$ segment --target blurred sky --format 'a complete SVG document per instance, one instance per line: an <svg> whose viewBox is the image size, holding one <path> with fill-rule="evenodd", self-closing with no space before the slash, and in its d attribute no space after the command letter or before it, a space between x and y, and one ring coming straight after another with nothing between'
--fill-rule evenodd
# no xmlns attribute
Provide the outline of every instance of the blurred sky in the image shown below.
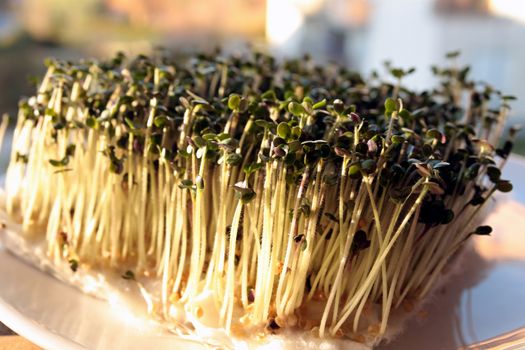
<svg viewBox="0 0 525 350"><path fill-rule="evenodd" d="M0 112L16 113L17 98L33 91L28 78L42 74L44 57L55 56L72 59L87 56L102 57L111 55L118 50L134 53L146 52L159 45L178 50L211 49L219 44L228 51L243 49L248 44L281 56L296 56L308 52L318 61L335 61L364 72L380 68L387 58L396 66L417 68L417 72L405 82L412 87L427 87L433 83L429 66L443 63L445 53L454 50L461 50L460 64L472 64L472 76L491 83L506 94L516 95L519 99L513 106L511 122L525 120L525 17L525 0L133 0L0 0Z"/></svg>

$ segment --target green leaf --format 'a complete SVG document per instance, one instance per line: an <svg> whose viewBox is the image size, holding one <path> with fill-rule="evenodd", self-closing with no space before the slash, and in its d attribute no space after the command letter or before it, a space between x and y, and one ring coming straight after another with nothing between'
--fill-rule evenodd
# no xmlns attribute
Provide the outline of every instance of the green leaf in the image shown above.
<svg viewBox="0 0 525 350"><path fill-rule="evenodd" d="M400 112L399 110L399 116L404 119L408 119L412 116L410 112L408 110L404 109L403 108Z"/></svg>
<svg viewBox="0 0 525 350"><path fill-rule="evenodd" d="M99 124L96 118L92 117L88 117L86 120L86 126L90 127L88 128L97 129L99 125Z"/></svg>
<svg viewBox="0 0 525 350"><path fill-rule="evenodd" d="M241 101L241 97L237 94L231 94L228 99L228 107L232 110L237 110L239 107Z"/></svg>
<svg viewBox="0 0 525 350"><path fill-rule="evenodd" d="M205 141L213 141L217 140L217 135L213 133L205 133L207 134L203 134L202 137Z"/></svg>
<svg viewBox="0 0 525 350"><path fill-rule="evenodd" d="M69 163L69 159L68 157L64 157L64 158L60 160L56 160L50 159L49 162L53 167L60 167L65 166Z"/></svg>
<svg viewBox="0 0 525 350"><path fill-rule="evenodd" d="M289 112L298 117L303 115L306 112L303 106L300 104L296 102L290 102L288 106L288 108Z"/></svg>
<svg viewBox="0 0 525 350"><path fill-rule="evenodd" d="M376 161L372 159L368 159L361 162L361 168L366 174L370 174L374 173L377 167L376 162Z"/></svg>
<svg viewBox="0 0 525 350"><path fill-rule="evenodd" d="M200 136L195 136L192 138L193 142L197 148L202 148L206 146L207 144L206 140Z"/></svg>
<svg viewBox="0 0 525 350"><path fill-rule="evenodd" d="M249 188L244 184L239 184L239 183L233 186L237 197L241 202L242 204L246 204L253 200L256 196L256 192L253 189Z"/></svg>
<svg viewBox="0 0 525 350"><path fill-rule="evenodd" d="M70 267L73 272L76 272L78 269L79 264L77 260L75 259L71 259L67 262L69 262Z"/></svg>
<svg viewBox="0 0 525 350"><path fill-rule="evenodd" d="M235 153L231 153L226 156L226 161L225 159L226 164L233 166L235 166L240 165L242 161L242 156L239 154Z"/></svg>
<svg viewBox="0 0 525 350"><path fill-rule="evenodd" d="M291 136L295 139L299 139L302 133L302 129L298 126L293 126L291 130Z"/></svg>
<svg viewBox="0 0 525 350"><path fill-rule="evenodd" d="M29 160L29 156L28 158L27 154L23 154L18 152L16 152L15 159L16 162L24 163L24 164L28 162Z"/></svg>
<svg viewBox="0 0 525 350"><path fill-rule="evenodd" d="M260 119L259 119L255 121L255 124L260 127L266 129L271 129L274 124L268 121Z"/></svg>
<svg viewBox="0 0 525 350"><path fill-rule="evenodd" d="M273 90L269 90L265 92L260 97L264 100L270 100L274 101L278 99L277 98L275 92Z"/></svg>
<svg viewBox="0 0 525 350"><path fill-rule="evenodd" d="M306 104L311 106L313 103L313 101L311 97L307 96L306 95L303 99L303 103L307 103Z"/></svg>
<svg viewBox="0 0 525 350"><path fill-rule="evenodd" d="M290 137L291 133L291 129L289 125L285 122L281 122L277 127L277 132L278 136L285 140L286 140Z"/></svg>
<svg viewBox="0 0 525 350"><path fill-rule="evenodd" d="M181 181L181 183L177 186L182 189L188 189L193 187L193 181L189 179L185 179Z"/></svg>
<svg viewBox="0 0 525 350"><path fill-rule="evenodd" d="M441 132L439 130L435 129L431 129L427 131L426 134L427 137L432 138L437 140L441 140L442 136Z"/></svg>
<svg viewBox="0 0 525 350"><path fill-rule="evenodd" d="M322 108L326 106L327 102L326 98L325 100L324 98L323 100L316 103L311 107L314 109L314 110Z"/></svg>
<svg viewBox="0 0 525 350"><path fill-rule="evenodd" d="M385 107L385 111L388 115L395 111L397 108L397 103L391 98L387 98L384 105Z"/></svg>
<svg viewBox="0 0 525 350"><path fill-rule="evenodd" d="M403 144L401 143L405 142L405 138L403 136L397 135L392 135L391 140L394 144Z"/></svg>
<svg viewBox="0 0 525 350"><path fill-rule="evenodd" d="M361 177L361 167L359 163L357 163L351 165L348 170L348 176L351 178L356 179Z"/></svg>
<svg viewBox="0 0 525 350"><path fill-rule="evenodd" d="M260 169L264 166L264 163L258 162L260 163L256 163L248 164L243 167L243 171L248 175L249 175Z"/></svg>
<svg viewBox="0 0 525 350"><path fill-rule="evenodd" d="M405 76L405 72L401 69L397 68L392 68L390 71L390 72L395 78L400 79Z"/></svg>
<svg viewBox="0 0 525 350"><path fill-rule="evenodd" d="M177 152L177 154L184 158L188 158L192 155L190 153L183 149L179 149Z"/></svg>
<svg viewBox="0 0 525 350"><path fill-rule="evenodd" d="M154 125L159 128L160 128L164 127L167 121L167 117L165 116L156 116L154 120Z"/></svg>
<svg viewBox="0 0 525 350"><path fill-rule="evenodd" d="M446 53L446 58L452 59L450 58L455 58L459 57L459 56L461 52L458 50L454 51L453 51Z"/></svg>
<svg viewBox="0 0 525 350"><path fill-rule="evenodd" d="M133 121L130 119L126 117L125 116L125 121L128 126L131 130L135 130L136 128L136 127Z"/></svg>

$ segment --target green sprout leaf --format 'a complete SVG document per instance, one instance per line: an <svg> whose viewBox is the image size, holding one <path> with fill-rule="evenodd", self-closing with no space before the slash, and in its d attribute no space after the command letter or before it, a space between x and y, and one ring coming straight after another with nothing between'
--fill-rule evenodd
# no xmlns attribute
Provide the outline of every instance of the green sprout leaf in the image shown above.
<svg viewBox="0 0 525 350"><path fill-rule="evenodd" d="M392 114L397 108L397 103L391 98L387 98L384 105L385 109L385 113L388 115Z"/></svg>
<svg viewBox="0 0 525 350"><path fill-rule="evenodd" d="M316 103L312 106L312 109L316 110L319 109L324 108L326 106L327 102L327 100L325 99L322 100Z"/></svg>
<svg viewBox="0 0 525 350"><path fill-rule="evenodd" d="M24 163L28 163L28 156L26 154L22 154L18 152L16 152L15 157L15 161L18 162Z"/></svg>
<svg viewBox="0 0 525 350"><path fill-rule="evenodd" d="M244 182L241 182L234 185L234 189L237 197L241 202L243 204L247 204L253 200L256 196L256 192L252 189L248 187L247 186Z"/></svg>
<svg viewBox="0 0 525 350"><path fill-rule="evenodd" d="M453 51L446 53L446 58L450 59L459 57L461 52L458 50L454 51Z"/></svg>
<svg viewBox="0 0 525 350"><path fill-rule="evenodd" d="M426 136L433 139L440 140L441 140L442 136L441 132L439 130L435 129L431 129L426 132Z"/></svg>
<svg viewBox="0 0 525 350"><path fill-rule="evenodd" d="M240 105L241 99L241 97L237 94L231 94L228 99L228 108L232 110L238 110Z"/></svg>
<svg viewBox="0 0 525 350"><path fill-rule="evenodd" d="M361 168L363 172L367 174L371 174L375 172L376 168L377 168L376 161L372 159L368 159L361 162Z"/></svg>
<svg viewBox="0 0 525 350"><path fill-rule="evenodd" d="M226 161L225 159L226 164L233 166L237 166L241 164L242 160L242 156L239 154L235 153L231 153L226 156Z"/></svg>
<svg viewBox="0 0 525 350"><path fill-rule="evenodd" d="M397 68L392 68L390 71L390 72L395 78L400 79L405 76L405 72L401 69Z"/></svg>
<svg viewBox="0 0 525 350"><path fill-rule="evenodd" d="M274 90L269 90L265 92L261 95L261 98L264 100L269 100L273 101L277 100L277 98Z"/></svg>
<svg viewBox="0 0 525 350"><path fill-rule="evenodd" d="M60 160L56 160L50 159L49 162L53 167L62 167L67 166L68 162L69 164L69 159L70 158L66 157Z"/></svg>
<svg viewBox="0 0 525 350"><path fill-rule="evenodd" d="M401 143L405 142L405 138L403 136L397 135L392 135L391 139L392 143L397 144L403 144Z"/></svg>
<svg viewBox="0 0 525 350"><path fill-rule="evenodd" d="M69 259L68 261L70 268L73 272L76 272L78 269L79 265L78 260L74 259Z"/></svg>
<svg viewBox="0 0 525 350"><path fill-rule="evenodd" d="M154 118L154 125L159 128L161 128L165 126L167 121L168 120L166 116L158 116Z"/></svg>
<svg viewBox="0 0 525 350"><path fill-rule="evenodd" d="M291 130L290 126L286 123L285 122L281 122L277 127L277 132L278 136L285 140L287 140L291 135Z"/></svg>
<svg viewBox="0 0 525 350"><path fill-rule="evenodd" d="M303 106L300 104L296 102L290 102L288 106L288 108L289 112L298 117L304 115L306 112Z"/></svg>
<svg viewBox="0 0 525 350"><path fill-rule="evenodd" d="M88 117L86 120L86 126L93 129L98 129L99 125L99 124L96 118L92 117Z"/></svg>
<svg viewBox="0 0 525 350"><path fill-rule="evenodd" d="M178 186L182 189L189 189L193 188L194 185L192 180L188 179L183 179Z"/></svg>
<svg viewBox="0 0 525 350"><path fill-rule="evenodd" d="M361 171L361 165L358 163L350 165L350 166L348 170L348 176L353 179L357 179L361 177L362 176Z"/></svg>
<svg viewBox="0 0 525 350"><path fill-rule="evenodd" d="M126 123L131 130L133 130L137 129L133 121L130 119L126 117L125 120Z"/></svg>
<svg viewBox="0 0 525 350"><path fill-rule="evenodd" d="M244 166L244 168L243 169L246 174L249 175L255 172L260 169L264 166L264 163L258 162L259 163L254 163Z"/></svg>

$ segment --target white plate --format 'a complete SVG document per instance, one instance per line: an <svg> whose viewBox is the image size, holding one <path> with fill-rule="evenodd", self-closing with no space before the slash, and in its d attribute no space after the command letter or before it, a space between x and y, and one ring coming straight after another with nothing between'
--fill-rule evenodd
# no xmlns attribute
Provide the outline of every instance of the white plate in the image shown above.
<svg viewBox="0 0 525 350"><path fill-rule="evenodd" d="M463 262L462 270L451 278L442 290L437 291L422 312L410 321L404 333L391 343L379 347L383 350L406 349L454 349L477 343L478 348L485 348L499 344L506 344L504 348L525 348L525 266L525 237L522 219L525 214L525 163L522 157L513 156L503 174L514 182L515 191L510 195L500 197L498 207L486 220L495 229L492 237L475 237L476 252L468 253ZM90 297L19 260L5 250L0 244L0 320L16 332L45 349L191 349L204 349L199 343L179 339L163 332L151 322L137 318L112 308L109 303Z"/></svg>

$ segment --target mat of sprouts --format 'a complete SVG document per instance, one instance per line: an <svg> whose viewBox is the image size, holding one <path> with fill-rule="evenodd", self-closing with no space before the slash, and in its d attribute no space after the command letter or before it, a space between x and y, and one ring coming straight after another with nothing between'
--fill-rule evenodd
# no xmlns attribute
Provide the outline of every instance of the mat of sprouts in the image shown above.
<svg viewBox="0 0 525 350"><path fill-rule="evenodd" d="M431 68L440 82L431 90L413 91L403 86L403 78L415 72L387 65L384 77L375 72L366 77L338 66L317 64L307 57L281 61L260 53L231 56L216 54L173 59L164 54L128 58L120 54L110 61L47 61L47 71L35 95L20 101L2 201L2 242L14 254L87 293L121 306L113 311L131 319L150 320L173 334L173 339L189 339L220 348L259 348L277 346L285 348L369 348L394 337L436 286L444 281L444 270L451 270L473 235L490 235L492 228L481 223L496 191L511 192L512 184L501 175L518 129L512 127L500 143L512 97L469 78L469 68L457 64L457 53L447 54L448 66ZM8 119L4 118L0 131L3 137Z"/></svg>

